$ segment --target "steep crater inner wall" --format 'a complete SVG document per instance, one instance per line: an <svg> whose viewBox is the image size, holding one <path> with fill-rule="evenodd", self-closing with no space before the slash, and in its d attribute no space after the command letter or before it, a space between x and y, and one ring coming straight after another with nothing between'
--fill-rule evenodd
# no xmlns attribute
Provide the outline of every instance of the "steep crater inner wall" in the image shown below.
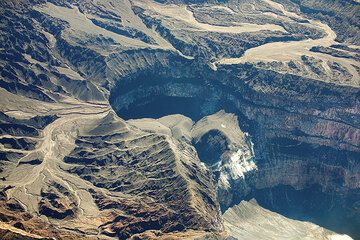
<svg viewBox="0 0 360 240"><path fill-rule="evenodd" d="M358 130L356 117L334 113L334 118L322 118L308 112L324 112L331 108L350 107L357 104L358 92L300 78L294 80L291 76L277 75L271 72L264 72L247 65L232 69L230 67L214 71L207 67L200 67L191 63L184 63L167 66L157 66L120 79L110 94L110 104L118 115L125 119L158 118L171 114L183 114L195 121L223 109L227 112L234 113L239 117L240 128L252 136L255 146L255 159L258 169L245 174L245 177L230 182L230 189L218 189L218 198L223 211L244 199L255 197L263 206L292 218L311 221L328 228L342 233L346 233L356 237L360 235L356 227L360 223L359 210L360 201L358 197L359 165L360 154L355 140L350 140L342 150L337 147L347 141L331 136L322 136L323 130L315 128L320 124L338 127L338 132L348 129L356 134ZM208 156L211 151L204 146L196 146L200 158ZM284 94L270 91L270 89L283 89ZM200 159L207 163L214 164L214 159ZM212 155L221 156L220 152ZM259 85L263 90L257 90ZM214 173L215 178L219 175Z"/></svg>
<svg viewBox="0 0 360 240"><path fill-rule="evenodd" d="M235 106L227 98L231 91L225 91L213 81L211 81L215 74L207 79L202 75L193 72L189 76L185 76L180 73L178 76L176 72L163 73L145 72L120 81L110 96L110 102L113 108L120 117L124 119L158 118L172 114L182 114L196 121L203 117L214 113L222 109L232 112L236 110ZM206 70L210 73L210 70Z"/></svg>

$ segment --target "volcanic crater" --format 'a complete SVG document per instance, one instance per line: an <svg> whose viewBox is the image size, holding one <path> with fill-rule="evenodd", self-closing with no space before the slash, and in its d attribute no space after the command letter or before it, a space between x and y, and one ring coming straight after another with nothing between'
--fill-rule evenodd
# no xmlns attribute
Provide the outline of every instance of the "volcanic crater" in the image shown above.
<svg viewBox="0 0 360 240"><path fill-rule="evenodd" d="M309 85L299 90L299 84L288 82L292 75L284 76L265 70L260 70L249 64L238 67L222 66L215 70L194 60L186 60L174 57L165 65L159 63L154 67L127 76L117 82L110 95L110 104L119 117L131 121L136 119L138 127L143 118L149 121L163 118L169 115L184 116L191 119L193 126L210 116L220 113L234 115L242 132L246 133L253 145L251 161L255 163L256 168L244 170L242 177L234 176L234 169L223 168L231 157L229 152L233 151L227 132L221 128L212 126L206 127L208 123L203 123L205 129L200 136L190 136L190 142L196 150L200 159L213 172L213 180L217 185L217 196L223 213L228 209L244 200L255 199L261 206L293 219L309 221L337 232L359 236L358 227L360 223L358 208L360 192L351 180L359 179L358 171L359 167L356 144L344 143L343 147L334 146L334 137L316 139L319 129L303 130L300 126L308 126L318 122L327 123L333 121L340 124L338 120L317 116L313 112L320 108L324 111L349 103L356 104L356 99L347 99L342 96L350 88L342 87L330 88L319 82L315 82L300 78L302 86ZM272 91L257 91L256 87L260 85L265 86L270 83L275 86L277 82L288 83L287 87L297 89L297 93L289 92L275 96ZM320 91L327 96L318 101L304 97ZM327 146L319 145L323 140L327 141ZM228 124L224 117L222 126ZM151 128L150 132L157 132L156 128ZM225 175L227 183L222 182ZM243 140L244 146L249 143Z"/></svg>

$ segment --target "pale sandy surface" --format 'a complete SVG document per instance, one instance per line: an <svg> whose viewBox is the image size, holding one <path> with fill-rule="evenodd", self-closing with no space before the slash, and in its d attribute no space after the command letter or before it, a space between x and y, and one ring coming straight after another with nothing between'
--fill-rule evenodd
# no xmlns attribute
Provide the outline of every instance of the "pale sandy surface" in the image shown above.
<svg viewBox="0 0 360 240"><path fill-rule="evenodd" d="M143 8L156 13L160 15L180 21L191 27L187 30L200 31L204 31L226 33L242 33L246 32L269 31L277 31L286 32L283 27L278 25L272 24L262 24L264 25L257 24L245 23L241 23L237 26L222 26L212 25L204 23L199 22L194 16L192 12L184 5L165 5L157 3L153 1L148 1L140 0L135 2ZM219 5L220 6L212 6L212 8L225 10L231 14L234 12L231 9L227 7Z"/></svg>
<svg viewBox="0 0 360 240"><path fill-rule="evenodd" d="M254 63L259 62L274 62L272 61L287 62L293 60L300 60L302 55L310 56L323 61L324 68L328 70L327 61L334 61L345 67L351 74L356 85L360 83L360 76L354 66L360 67L360 63L353 59L351 59L336 57L326 54L309 51L311 48L316 46L329 47L335 44L339 44L335 41L336 37L336 33L327 25L319 21L309 19L309 23L302 23L312 28L321 29L325 34L324 38L316 39L307 39L299 41L277 42L268 43L260 46L248 49L243 56L236 58L224 58L217 61L214 63L219 65L226 64L240 64L248 62ZM295 13L285 10L283 6L270 0L263 0L266 2L272 7L282 12L287 17L290 19L304 19L303 17L298 15ZM358 46L353 46L354 48L358 48Z"/></svg>

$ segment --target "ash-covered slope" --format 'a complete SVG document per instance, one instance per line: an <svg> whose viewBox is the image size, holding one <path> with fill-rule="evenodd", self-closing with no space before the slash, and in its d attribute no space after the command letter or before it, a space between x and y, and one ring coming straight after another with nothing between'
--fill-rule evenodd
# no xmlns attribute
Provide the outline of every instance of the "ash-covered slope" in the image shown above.
<svg viewBox="0 0 360 240"><path fill-rule="evenodd" d="M122 0L116 1L13 0L0 3L0 214L2 238L111 239L224 239L252 237L260 230L264 236L297 238L328 239L343 233L359 239L360 213L360 79L359 4L353 1L294 1L288 0L168 1ZM263 225L268 219L283 223L282 228L274 232L274 226ZM260 206L241 201L256 198ZM249 230L254 221L262 224Z"/></svg>
<svg viewBox="0 0 360 240"><path fill-rule="evenodd" d="M243 201L239 204L234 206L226 211L224 214L224 225L230 236L240 239L272 239L276 240L285 239L316 239L337 240L335 239L344 240L352 239L345 235L336 234L328 230L322 228L314 224L307 222L296 221L291 219L288 219L280 215L265 209L259 206L253 199L251 202Z"/></svg>

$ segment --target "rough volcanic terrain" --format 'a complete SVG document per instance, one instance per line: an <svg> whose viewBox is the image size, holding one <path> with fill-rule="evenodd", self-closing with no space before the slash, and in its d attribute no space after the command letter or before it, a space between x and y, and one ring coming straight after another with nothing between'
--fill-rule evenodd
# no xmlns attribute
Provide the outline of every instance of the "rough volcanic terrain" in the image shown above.
<svg viewBox="0 0 360 240"><path fill-rule="evenodd" d="M350 0L47 0L10 0L0 2L0 239L7 239L232 239L306 239L337 240L360 239L360 2Z"/></svg>

